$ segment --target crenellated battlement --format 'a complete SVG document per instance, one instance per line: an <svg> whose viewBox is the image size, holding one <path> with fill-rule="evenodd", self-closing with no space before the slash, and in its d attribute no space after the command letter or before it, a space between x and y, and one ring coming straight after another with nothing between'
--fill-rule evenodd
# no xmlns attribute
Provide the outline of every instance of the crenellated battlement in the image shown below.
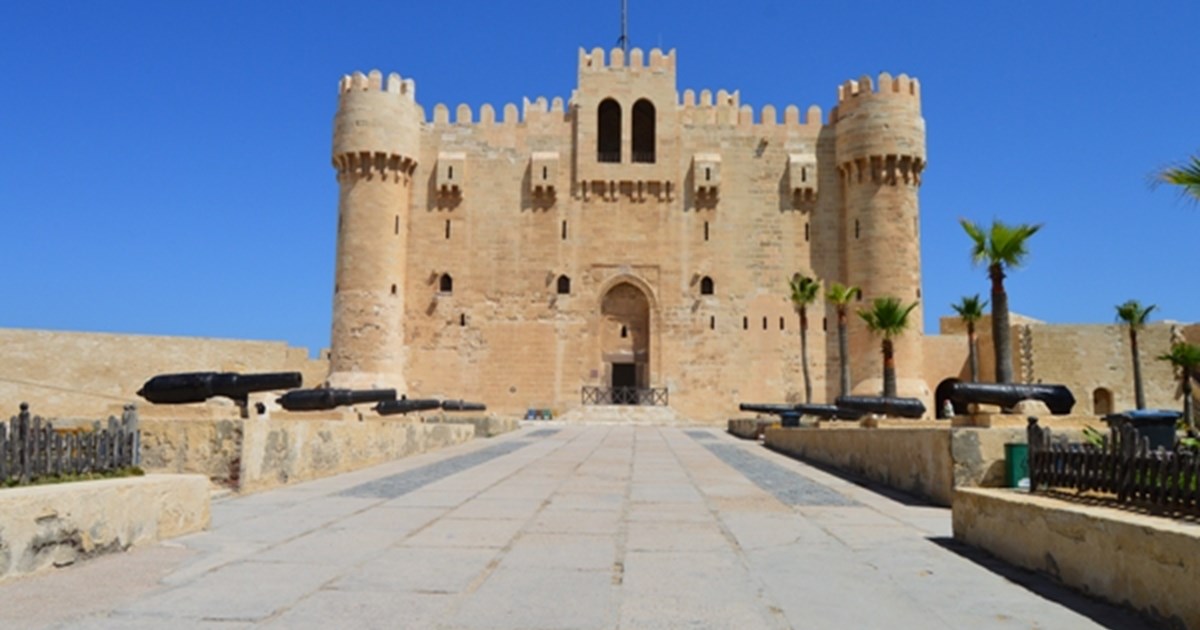
<svg viewBox="0 0 1200 630"><path fill-rule="evenodd" d="M873 81L869 76L863 75L857 80L849 80L838 86L838 100L839 106L860 98L873 97L902 97L920 99L920 82L915 78L911 78L905 74L901 74L895 77L885 72L880 74L877 81Z"/></svg>
<svg viewBox="0 0 1200 630"><path fill-rule="evenodd" d="M547 98L542 95L534 99L524 98L521 106L510 103L504 105L502 109L502 118L497 119L496 110L491 104L485 103L480 107L478 120L474 116L474 112L469 104L459 104L455 108L451 117L451 110L447 105L440 103L434 106L431 122L434 127L445 127L453 125L475 125L483 127L517 125L547 120L562 119L566 114L566 101L561 97Z"/></svg>
<svg viewBox="0 0 1200 630"><path fill-rule="evenodd" d="M385 92L402 96L411 101L415 101L415 82L411 79L404 79L398 74L393 72L388 75L385 82L380 70L372 70L367 74L357 71L349 75L344 75L339 81L339 95L343 96L350 93L361 92Z"/></svg>
<svg viewBox="0 0 1200 630"><path fill-rule="evenodd" d="M756 118L754 110L750 105L740 105L740 93L736 91L717 90L715 94L710 90L701 90L698 95L694 90L688 89L683 92L678 106L684 123L695 125L735 125L742 128L767 127L786 127L805 128L813 126L820 127L823 123L821 107L815 105L809 106L803 115L797 105L788 105L784 110L783 120L779 121L777 108L772 105L763 106Z"/></svg>
<svg viewBox="0 0 1200 630"><path fill-rule="evenodd" d="M595 72L612 69L627 69L635 71L647 69L653 71L674 72L676 67L676 54L674 48L665 53L658 48L650 49L648 62L641 48L631 48L627 60L623 50L619 48L612 49L609 53L607 64L604 49L598 47L589 52L582 48L579 49L579 66L580 72Z"/></svg>

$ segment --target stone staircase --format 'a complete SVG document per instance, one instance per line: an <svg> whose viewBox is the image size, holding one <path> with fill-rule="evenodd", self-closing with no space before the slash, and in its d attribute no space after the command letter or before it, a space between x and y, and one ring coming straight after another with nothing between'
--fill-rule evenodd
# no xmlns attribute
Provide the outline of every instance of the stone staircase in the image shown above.
<svg viewBox="0 0 1200 630"><path fill-rule="evenodd" d="M680 415L672 408L668 406L604 405L583 405L570 410L555 419L564 423L593 424L612 424L650 426L683 426L692 425L696 423Z"/></svg>

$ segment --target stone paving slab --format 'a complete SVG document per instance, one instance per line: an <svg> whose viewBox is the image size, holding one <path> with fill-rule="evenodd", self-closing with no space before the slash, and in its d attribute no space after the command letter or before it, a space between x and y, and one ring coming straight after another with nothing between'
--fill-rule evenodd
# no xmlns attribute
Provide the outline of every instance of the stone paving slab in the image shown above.
<svg viewBox="0 0 1200 630"><path fill-rule="evenodd" d="M650 628L1033 628L1151 627L1133 613L1068 592L1037 575L1021 573L952 545L949 510L896 500L717 431L699 428L551 425L537 427L292 487L214 502L212 530L55 572L0 584L0 627L27 628L432 628L441 630L575 628L638 630ZM115 584L94 577L96 566L118 579ZM61 605L63 592L81 593L73 605Z"/></svg>

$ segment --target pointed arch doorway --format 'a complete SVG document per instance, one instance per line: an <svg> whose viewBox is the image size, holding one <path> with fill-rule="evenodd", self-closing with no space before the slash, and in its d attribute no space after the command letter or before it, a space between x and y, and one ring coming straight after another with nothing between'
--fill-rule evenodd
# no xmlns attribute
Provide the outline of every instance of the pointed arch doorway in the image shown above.
<svg viewBox="0 0 1200 630"><path fill-rule="evenodd" d="M613 400L622 404L636 404L638 391L650 387L650 301L643 290L629 282L619 282L610 288L604 295L601 301L600 333L599 337L602 357L608 382L613 391Z"/></svg>

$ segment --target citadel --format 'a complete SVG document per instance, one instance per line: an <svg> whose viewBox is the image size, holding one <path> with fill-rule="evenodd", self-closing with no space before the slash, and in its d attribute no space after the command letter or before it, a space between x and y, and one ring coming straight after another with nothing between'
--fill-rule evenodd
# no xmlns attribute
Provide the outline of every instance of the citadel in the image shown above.
<svg viewBox="0 0 1200 630"><path fill-rule="evenodd" d="M138 386L156 373L194 371L301 371L306 386L393 387L411 397L476 399L504 417L543 409L570 420L598 404L611 414L614 391L635 392L631 402L654 404L641 419L717 423L735 415L739 402L803 402L799 322L788 296L788 279L798 273L862 288L861 302L851 305L848 354L854 394L878 395L882 388L880 343L852 313L873 298L891 296L917 305L909 330L894 341L899 395L920 398L931 416L941 416L945 385L969 378L965 326L955 317L942 317L937 334L922 332L919 190L927 163L919 81L902 74L858 78L835 87L833 107L748 107L738 91L677 89L675 51L595 50L578 53L578 84L570 97L478 108L419 105L414 80L374 71L339 80L331 157L339 193L331 346L317 357L279 342L0 329L0 402L12 408L25 400L46 413L83 416L134 401ZM1134 405L1129 340L1121 326L1098 324L1049 324L1014 314L1011 321L1015 380L1065 384L1077 397L1076 413L1099 415ZM1199 325L1155 321L1140 335L1147 400L1151 407L1178 408L1177 380L1168 363L1150 360L1176 341L1200 342ZM831 402L839 393L836 310L822 298L809 308L808 355L815 402ZM979 322L980 380L993 380L989 322ZM987 293L983 272L963 293Z"/></svg>
<svg viewBox="0 0 1200 630"><path fill-rule="evenodd" d="M926 157L919 82L902 74L843 83L827 119L819 107L751 110L736 91L677 91L675 51L579 52L578 87L567 101L541 98L496 110L436 106L427 120L411 79L374 72L343 77L334 128L333 161L340 187L330 383L339 386L395 386L411 392L464 392L497 408L568 407L579 404L582 387L667 389L671 407L692 418L724 414L740 400L796 400L800 359L797 318L787 297L787 281L796 272L862 287L864 300L885 296L920 301L919 188ZM837 393L836 329L817 310L809 343L816 396L830 401ZM876 342L857 321L850 330L853 391L878 394L881 368ZM901 394L929 399L932 389L923 377L923 343L919 331L897 340Z"/></svg>

